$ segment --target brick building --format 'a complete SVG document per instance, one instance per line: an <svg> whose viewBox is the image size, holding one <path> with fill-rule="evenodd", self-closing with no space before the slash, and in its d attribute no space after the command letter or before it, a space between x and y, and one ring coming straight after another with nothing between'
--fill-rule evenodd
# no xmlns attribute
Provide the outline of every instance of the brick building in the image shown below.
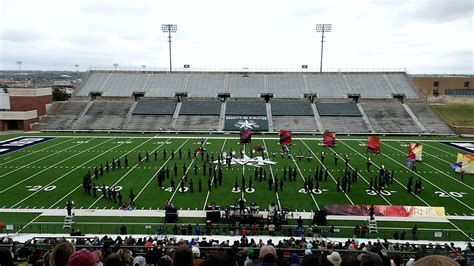
<svg viewBox="0 0 474 266"><path fill-rule="evenodd" d="M6 92L0 94L0 131L15 130L20 130L29 131L32 123L38 122L40 117L46 114L49 107L52 103L52 92L51 88L8 88Z"/></svg>
<svg viewBox="0 0 474 266"><path fill-rule="evenodd" d="M430 75L413 75L411 76L417 86L425 96L429 97L430 96L455 95L453 96L460 95L458 96L467 95L474 95L474 75Z"/></svg>

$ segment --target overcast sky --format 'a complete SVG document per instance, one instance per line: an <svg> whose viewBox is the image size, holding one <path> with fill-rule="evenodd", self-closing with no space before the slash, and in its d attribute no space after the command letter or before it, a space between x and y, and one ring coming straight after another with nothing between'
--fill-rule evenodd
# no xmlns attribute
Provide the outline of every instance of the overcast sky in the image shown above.
<svg viewBox="0 0 474 266"><path fill-rule="evenodd" d="M161 23L178 24L178 32L172 36L173 66L180 67L187 63L193 68L275 68L300 69L303 64L319 69L321 35L315 31L315 23L333 23L332 32L327 34L324 50L324 68L405 68L411 73L449 73L474 74L474 0L356 0L352 1L280 0L246 0L242 1L210 0L174 0L170 1L150 0L0 0L0 69L17 69L16 61L21 60L23 69L62 70L74 70L74 64L80 64L80 70L87 70L90 66L109 67L116 62L122 67L167 67L169 63L167 35L161 32Z"/></svg>

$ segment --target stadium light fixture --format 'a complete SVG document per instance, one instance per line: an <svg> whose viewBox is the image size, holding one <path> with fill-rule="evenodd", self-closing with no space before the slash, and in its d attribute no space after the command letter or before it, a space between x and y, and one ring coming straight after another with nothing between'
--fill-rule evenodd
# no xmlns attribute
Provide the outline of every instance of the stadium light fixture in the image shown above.
<svg viewBox="0 0 474 266"><path fill-rule="evenodd" d="M321 32L321 51L320 68L320 72L322 72L323 52L324 40L324 33L328 33L331 32L332 28L332 24L316 24L316 32Z"/></svg>
<svg viewBox="0 0 474 266"><path fill-rule="evenodd" d="M80 72L78 70L79 64L75 64L74 67L76 68L76 72Z"/></svg>
<svg viewBox="0 0 474 266"><path fill-rule="evenodd" d="M17 61L16 63L18 64L19 70L20 72L21 70L21 66L23 62L21 61Z"/></svg>
<svg viewBox="0 0 474 266"><path fill-rule="evenodd" d="M170 72L172 72L172 64L171 47L171 33L176 33L177 31L177 25L175 24L162 24L162 30L164 33L168 33L169 51L169 56Z"/></svg>
<svg viewBox="0 0 474 266"><path fill-rule="evenodd" d="M114 63L113 65L114 67L115 72L116 71L118 66L120 65L118 63Z"/></svg>

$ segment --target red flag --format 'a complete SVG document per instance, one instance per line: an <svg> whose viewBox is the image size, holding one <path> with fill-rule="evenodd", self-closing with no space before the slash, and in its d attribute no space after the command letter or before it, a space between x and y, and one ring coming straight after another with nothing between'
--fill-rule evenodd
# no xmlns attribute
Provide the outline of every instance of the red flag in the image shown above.
<svg viewBox="0 0 474 266"><path fill-rule="evenodd" d="M334 147L336 143L336 132L330 131L326 131L324 132L323 141L323 146L326 147Z"/></svg>
<svg viewBox="0 0 474 266"><path fill-rule="evenodd" d="M368 146L368 151L375 153L380 153L380 137L376 136L368 136L368 141L367 148Z"/></svg>
<svg viewBox="0 0 474 266"><path fill-rule="evenodd" d="M288 130L280 130L279 137L280 135L280 144L283 145L288 145L292 144L292 132Z"/></svg>
<svg viewBox="0 0 474 266"><path fill-rule="evenodd" d="M252 131L249 129L245 129L240 132L240 143L251 143L251 139Z"/></svg>

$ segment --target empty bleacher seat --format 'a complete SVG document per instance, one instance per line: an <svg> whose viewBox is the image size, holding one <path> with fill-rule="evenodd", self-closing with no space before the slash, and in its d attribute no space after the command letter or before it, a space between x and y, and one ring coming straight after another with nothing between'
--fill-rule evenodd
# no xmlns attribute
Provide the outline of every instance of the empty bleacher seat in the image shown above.
<svg viewBox="0 0 474 266"><path fill-rule="evenodd" d="M217 100L186 100L182 102L182 103L180 111L180 115L220 115L221 109L221 102Z"/></svg>
<svg viewBox="0 0 474 266"><path fill-rule="evenodd" d="M377 132L400 133L417 133L422 131L413 120L411 117L399 102L391 102L377 103L367 102L361 104L371 124Z"/></svg>
<svg viewBox="0 0 474 266"><path fill-rule="evenodd" d="M266 116L266 105L265 101L261 100L228 100L226 104L226 115L253 115Z"/></svg>
<svg viewBox="0 0 474 266"><path fill-rule="evenodd" d="M317 102L316 105L317 108L320 116L350 116L348 117L362 116L356 104L354 103L325 103Z"/></svg>
<svg viewBox="0 0 474 266"><path fill-rule="evenodd" d="M84 129L91 130L98 129L103 130L118 129L124 119L125 119L128 112L132 106L133 102L117 101L94 101L92 105L83 116L79 118L75 124L73 125L73 129Z"/></svg>
<svg viewBox="0 0 474 266"><path fill-rule="evenodd" d="M140 99L137 104L134 110L133 111L133 115L173 115L175 110L176 105L176 101L174 100L166 100L144 99Z"/></svg>
<svg viewBox="0 0 474 266"><path fill-rule="evenodd" d="M312 109L311 104L308 100L282 100L272 99L271 104L272 116L315 116Z"/></svg>

